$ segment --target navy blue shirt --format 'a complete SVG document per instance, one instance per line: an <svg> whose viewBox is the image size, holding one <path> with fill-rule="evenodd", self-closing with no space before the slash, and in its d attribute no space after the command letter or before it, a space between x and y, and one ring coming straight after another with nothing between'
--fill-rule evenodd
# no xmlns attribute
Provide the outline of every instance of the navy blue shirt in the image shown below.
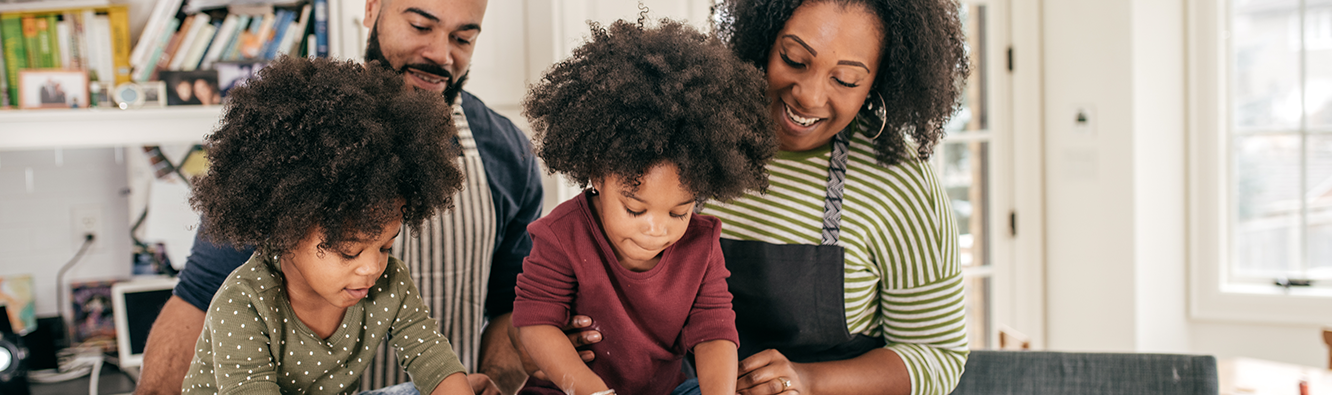
<svg viewBox="0 0 1332 395"><path fill-rule="evenodd" d="M526 230L528 224L536 220L542 212L543 188L539 169L528 139L511 121L495 112L469 93L462 92L462 106L482 160L494 203L496 220L496 240L485 305L485 315L490 319L512 312L517 277L522 268L522 262L531 250L531 240ZM196 231L196 239L173 294L202 310L206 310L216 292L229 274L249 259L255 250L252 246L236 247L212 243Z"/></svg>

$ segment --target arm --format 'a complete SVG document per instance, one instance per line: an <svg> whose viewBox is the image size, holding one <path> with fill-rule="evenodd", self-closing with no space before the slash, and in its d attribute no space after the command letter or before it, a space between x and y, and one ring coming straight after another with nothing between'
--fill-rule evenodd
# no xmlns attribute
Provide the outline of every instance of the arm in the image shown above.
<svg viewBox="0 0 1332 395"><path fill-rule="evenodd" d="M482 386L473 385L474 393L481 394L485 390L487 382L493 382L500 394L514 394L522 385L528 376L522 367L521 358L508 337L512 324L512 313L506 313L490 320L482 334L478 374L474 375L484 377L484 382L478 378L468 378L474 383Z"/></svg>
<svg viewBox="0 0 1332 395"><path fill-rule="evenodd" d="M389 331L388 344L395 349L399 364L408 371L418 393L437 392L441 387L453 394L473 393L465 375L458 375L454 373L464 373L465 369L453 349L448 339L438 332L439 325L437 321L429 316L429 310L421 298L415 282L409 278L408 270L402 262L393 257L386 269L387 281L393 293L401 296L401 303ZM463 386L464 392L453 392L452 384L443 384L449 376L457 376Z"/></svg>
<svg viewBox="0 0 1332 395"><path fill-rule="evenodd" d="M204 312L174 295L168 300L151 328L145 349L141 377L135 392L140 395L181 394L182 383L194 352L194 347L203 328Z"/></svg>
<svg viewBox="0 0 1332 395"><path fill-rule="evenodd" d="M513 394L522 386L527 377L522 360L509 335L512 325L511 316L515 294L516 278L522 270L522 263L532 249L532 241L527 232L527 226L542 214L543 187L538 166L526 140L514 140L512 144L518 146L520 153L502 169L488 167L497 178L492 182L504 184L491 188L497 211L497 221L503 221L503 226L496 227L499 232L493 256L485 307L489 322L482 334L478 371L493 380L503 394ZM525 135L513 129L506 134L519 138ZM512 129L512 123L501 123ZM505 200L506 193L512 197ZM506 211L497 209L507 207ZM508 190L502 192L495 189Z"/></svg>
<svg viewBox="0 0 1332 395"><path fill-rule="evenodd" d="M609 389L605 383L583 363L578 354L561 329L550 325L535 325L518 328L519 336L526 347L529 355L538 367L562 390L577 395L585 395Z"/></svg>
<svg viewBox="0 0 1332 395"><path fill-rule="evenodd" d="M153 325L145 349L141 375L135 394L181 394L181 385L194 353L194 348L204 324L204 312L223 281L234 269L248 260L253 253L253 248L236 249L229 246L213 244L202 236L202 230L198 230L194 244L173 296L162 309Z"/></svg>
<svg viewBox="0 0 1332 395"><path fill-rule="evenodd" d="M233 284L223 288L216 303L208 306L215 313L206 315L201 341L211 355L212 384L216 385L219 394L247 393L280 393L280 388L277 383L276 365L271 354L268 322L249 297L259 294L252 288ZM196 383L199 378L190 374L185 381Z"/></svg>
<svg viewBox="0 0 1332 395"><path fill-rule="evenodd" d="M702 393L707 395L724 394L728 395L736 393L737 375L737 345L727 340L714 340L701 343L694 347L694 351L700 388Z"/></svg>
<svg viewBox="0 0 1332 395"><path fill-rule="evenodd" d="M471 394L472 392L466 373L458 372L448 376L436 386L430 395L450 395Z"/></svg>

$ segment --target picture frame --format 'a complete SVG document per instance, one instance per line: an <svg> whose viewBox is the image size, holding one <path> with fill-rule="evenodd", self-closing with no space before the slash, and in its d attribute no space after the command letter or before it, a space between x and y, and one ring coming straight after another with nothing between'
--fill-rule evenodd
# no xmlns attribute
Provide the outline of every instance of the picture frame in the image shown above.
<svg viewBox="0 0 1332 395"><path fill-rule="evenodd" d="M210 70L177 71L163 71L159 73L160 80L166 85L167 106L188 105L221 105L221 94L218 88L218 70L209 69Z"/></svg>
<svg viewBox="0 0 1332 395"><path fill-rule="evenodd" d="M89 81L87 73L82 70L44 69L28 69L19 71L18 83L19 87L19 109L56 109L87 108L89 104Z"/></svg>
<svg viewBox="0 0 1332 395"><path fill-rule="evenodd" d="M257 78L259 70L267 66L268 61L242 61L240 62L222 62L214 63L213 68L217 70L218 86L220 90L222 99L225 102L230 95L232 89L243 85L253 78Z"/></svg>
<svg viewBox="0 0 1332 395"><path fill-rule="evenodd" d="M116 86L110 93L111 99L116 107L123 109L140 108L158 108L166 106L167 100L165 93L165 84L160 81L152 81L137 83L127 82Z"/></svg>

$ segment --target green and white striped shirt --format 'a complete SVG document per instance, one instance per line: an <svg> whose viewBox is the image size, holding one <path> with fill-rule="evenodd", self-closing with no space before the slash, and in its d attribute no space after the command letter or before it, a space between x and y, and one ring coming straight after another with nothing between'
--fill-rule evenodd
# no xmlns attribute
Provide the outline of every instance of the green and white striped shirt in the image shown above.
<svg viewBox="0 0 1332 395"><path fill-rule="evenodd" d="M947 394L956 386L968 355L963 298L963 285L957 247L958 232L949 201L930 165L916 159L885 168L876 162L871 141L859 133L854 133L848 159L839 245L845 248L845 312L849 333L884 337L888 347L902 357L909 371L913 394ZM766 195L750 194L729 203L710 202L702 212L723 219L723 238L785 244L821 244L822 218L832 144L806 152L780 152L768 166L771 184Z"/></svg>

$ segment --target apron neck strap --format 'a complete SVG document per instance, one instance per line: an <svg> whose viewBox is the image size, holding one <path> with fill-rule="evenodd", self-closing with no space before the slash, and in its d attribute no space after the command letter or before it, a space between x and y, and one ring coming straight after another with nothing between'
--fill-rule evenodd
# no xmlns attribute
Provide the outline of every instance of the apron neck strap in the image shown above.
<svg viewBox="0 0 1332 395"><path fill-rule="evenodd" d="M822 245L836 245L840 239L840 225L847 160L849 155L849 139L852 128L847 127L832 138L833 145L828 172L828 179L824 207L822 237Z"/></svg>

